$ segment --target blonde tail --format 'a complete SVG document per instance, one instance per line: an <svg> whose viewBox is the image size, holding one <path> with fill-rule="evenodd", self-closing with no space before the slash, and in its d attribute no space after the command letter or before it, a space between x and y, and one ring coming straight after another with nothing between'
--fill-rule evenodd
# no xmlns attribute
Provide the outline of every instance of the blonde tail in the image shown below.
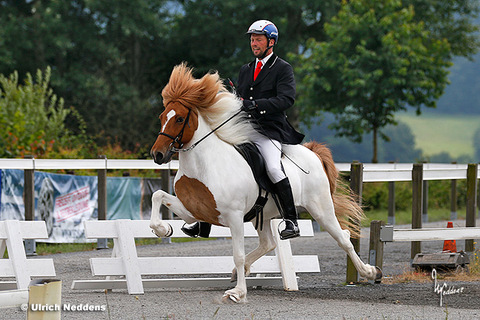
<svg viewBox="0 0 480 320"><path fill-rule="evenodd" d="M334 206L335 214L342 228L350 231L352 238L360 238L360 223L365 217L363 210L358 203L358 196L354 194L350 188L340 176L335 164L330 150L323 144L316 142L309 142L304 144L304 146L311 150L318 156L322 163L330 184L330 190Z"/></svg>

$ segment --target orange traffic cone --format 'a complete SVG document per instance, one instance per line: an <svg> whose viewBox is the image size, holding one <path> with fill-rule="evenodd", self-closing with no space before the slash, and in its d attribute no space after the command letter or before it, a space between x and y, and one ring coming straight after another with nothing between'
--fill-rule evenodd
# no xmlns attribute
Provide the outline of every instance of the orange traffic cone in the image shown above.
<svg viewBox="0 0 480 320"><path fill-rule="evenodd" d="M453 253L457 252L456 249L456 240L445 240L444 242L443 251L448 251ZM447 228L453 228L453 222L450 222L450 220L447 224Z"/></svg>

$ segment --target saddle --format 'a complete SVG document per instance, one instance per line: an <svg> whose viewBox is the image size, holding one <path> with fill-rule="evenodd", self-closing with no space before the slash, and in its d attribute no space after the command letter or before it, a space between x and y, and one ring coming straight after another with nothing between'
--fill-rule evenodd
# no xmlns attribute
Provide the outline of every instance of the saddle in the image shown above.
<svg viewBox="0 0 480 320"><path fill-rule="evenodd" d="M263 229L263 209L268 199L269 192L271 194L278 206L277 200L275 196L275 188L267 174L265 161L256 145L249 143L235 145L236 150L242 155L249 165L256 181L259 187L259 195L254 205L250 211L245 214L244 219L244 223L252 220L257 217L256 222L255 229L258 229L259 225L259 221L261 221L260 229Z"/></svg>

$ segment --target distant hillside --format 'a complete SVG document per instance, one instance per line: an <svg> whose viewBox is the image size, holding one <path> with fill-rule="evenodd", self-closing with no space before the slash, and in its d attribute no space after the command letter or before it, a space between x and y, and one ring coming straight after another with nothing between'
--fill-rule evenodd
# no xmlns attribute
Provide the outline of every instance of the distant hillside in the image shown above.
<svg viewBox="0 0 480 320"><path fill-rule="evenodd" d="M469 61L464 58L459 58L455 59L454 64L451 69L451 73L449 79L451 83L446 89L444 94L437 103L437 108L432 110L431 112L435 112L451 114L480 114L480 53L475 55L474 61Z"/></svg>
<svg viewBox="0 0 480 320"><path fill-rule="evenodd" d="M456 58L453 65L450 70L450 74L449 79L451 83L446 89L444 94L437 103L437 108L432 110L431 112L451 114L480 114L480 53L478 53L473 57L473 61L470 61L464 58ZM480 17L476 19L478 25L480 25Z"/></svg>
<svg viewBox="0 0 480 320"><path fill-rule="evenodd" d="M475 150L473 137L475 131L480 128L480 115L446 115L430 112L424 113L420 116L416 116L412 111L411 113L397 114L397 119L402 122L407 124L415 137L415 147L422 149L424 156L430 157L436 154L447 153L455 160L461 157L470 159L469 161L475 160L475 162L480 159L474 159Z"/></svg>

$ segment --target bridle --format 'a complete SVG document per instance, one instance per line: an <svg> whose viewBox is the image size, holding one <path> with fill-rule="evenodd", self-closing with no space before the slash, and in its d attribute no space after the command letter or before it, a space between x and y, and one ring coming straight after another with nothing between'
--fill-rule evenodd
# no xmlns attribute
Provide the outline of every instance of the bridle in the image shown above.
<svg viewBox="0 0 480 320"><path fill-rule="evenodd" d="M188 123L190 117L191 109L183 105L181 105L189 110L183 126L181 130L177 136L173 137L173 136L163 132L159 132L159 135L163 135L173 140L169 147L168 152L172 153L181 152L186 152L191 150L208 137L224 125L235 117L243 111L241 109L212 130L199 140L187 148L182 148L184 144L181 141L185 128ZM178 144L178 148L173 145L177 143Z"/></svg>
<svg viewBox="0 0 480 320"><path fill-rule="evenodd" d="M171 139L172 141L170 145L169 146L168 152L176 153L177 152L184 150L186 149L182 149L184 143L180 141L182 140L185 129L187 125L190 127L189 122L192 109L187 107L182 104L181 105L188 109L188 113L184 121L184 122L183 126L181 130L175 137L169 134L160 131L158 135L162 135L167 137ZM178 148L174 146L176 145L174 144L178 144Z"/></svg>

